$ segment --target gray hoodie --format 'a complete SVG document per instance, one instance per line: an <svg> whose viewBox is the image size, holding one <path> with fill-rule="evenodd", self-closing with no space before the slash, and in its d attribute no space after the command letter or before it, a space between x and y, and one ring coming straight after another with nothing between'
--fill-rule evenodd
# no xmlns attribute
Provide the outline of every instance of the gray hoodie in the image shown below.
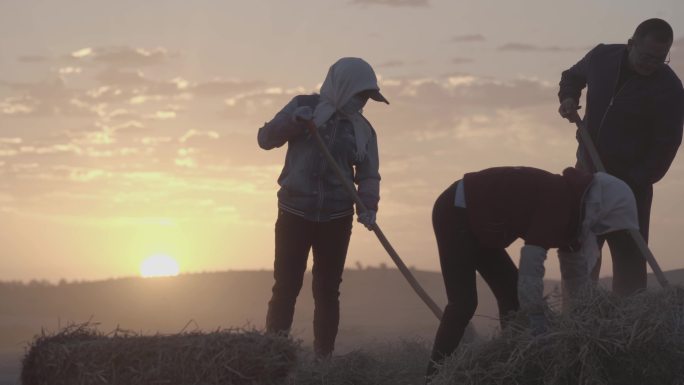
<svg viewBox="0 0 684 385"><path fill-rule="evenodd" d="M340 59L330 67L319 94L297 96L258 131L258 142L261 147L268 150L289 143L284 166L278 181L281 187L278 193L279 208L316 222L326 221L353 214L353 201L332 169L327 163L315 140L307 131L307 123L294 120L293 113L299 107L309 107L313 116L313 121L328 149L350 184L354 182L358 187L358 194L367 209L377 211L379 198L379 161L376 135L372 125L362 116L363 99L355 98L360 92L371 91L370 98L388 103L386 99L380 94L376 76L371 66L361 58L346 57Z"/></svg>

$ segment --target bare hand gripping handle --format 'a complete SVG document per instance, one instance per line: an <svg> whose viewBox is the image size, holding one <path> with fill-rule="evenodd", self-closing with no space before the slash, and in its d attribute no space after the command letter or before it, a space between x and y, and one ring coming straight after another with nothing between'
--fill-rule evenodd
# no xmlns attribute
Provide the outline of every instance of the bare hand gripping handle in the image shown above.
<svg viewBox="0 0 684 385"><path fill-rule="evenodd" d="M381 230L376 222L372 227L372 230L376 235L380 242L403 275L416 293L423 301L437 318L441 320L442 316L442 310L426 292L415 278L394 249ZM348 181L344 176L340 168L330 153L327 147L321 138L313 121L308 121L308 127L309 131L316 141L326 160L337 176L347 192L353 199L357 206L358 210L362 213L368 210L361 200L356 190Z"/></svg>

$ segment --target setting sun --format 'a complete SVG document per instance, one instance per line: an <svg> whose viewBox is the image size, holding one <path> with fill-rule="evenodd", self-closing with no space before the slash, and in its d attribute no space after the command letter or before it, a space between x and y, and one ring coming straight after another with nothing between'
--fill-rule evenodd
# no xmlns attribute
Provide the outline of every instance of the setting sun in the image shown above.
<svg viewBox="0 0 684 385"><path fill-rule="evenodd" d="M178 275L180 271L178 263L174 259L167 255L153 255L143 261L140 266L140 273L142 277L153 277L176 276Z"/></svg>

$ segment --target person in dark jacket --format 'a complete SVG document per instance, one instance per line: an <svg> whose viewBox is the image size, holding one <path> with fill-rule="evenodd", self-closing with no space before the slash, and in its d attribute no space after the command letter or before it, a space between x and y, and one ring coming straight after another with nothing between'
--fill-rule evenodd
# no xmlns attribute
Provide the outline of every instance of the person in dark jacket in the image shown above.
<svg viewBox="0 0 684 385"><path fill-rule="evenodd" d="M532 333L539 334L546 330L545 306L543 292L544 263L548 249L562 247L578 251L570 255L573 259L564 261L567 275L573 280L575 293L589 282L589 274L599 254L596 236L621 230L638 228L635 200L630 188L621 180L602 172L593 174L573 168L566 168L561 175L530 167L497 167L467 174L444 191L435 202L432 219L448 301L436 335L426 377L428 381L435 372L436 364L455 351L477 307L476 272L480 274L491 289L497 301L501 325L504 329L511 313L521 309L527 313ZM518 237L524 240L518 270L505 249Z"/></svg>
<svg viewBox="0 0 684 385"><path fill-rule="evenodd" d="M359 214L358 221L370 229L375 222L379 198L379 164L376 134L372 126L360 113L369 98L389 104L379 90L375 73L368 63L358 58L342 58L331 66L319 94L297 96L258 131L259 147L268 150L288 144L284 167L278 180L278 215L275 227L275 241L274 284L266 318L266 331L274 333L287 333L292 325L296 299L301 288L309 252L313 250L314 348L317 357L329 357L333 351L339 323L339 289L351 233L354 210L353 200L326 161L307 127L312 120L328 148L350 183L357 183L359 196L369 211Z"/></svg>
<svg viewBox="0 0 684 385"><path fill-rule="evenodd" d="M660 19L650 19L641 23L626 44L598 45L576 64L561 74L559 95L561 116L574 123L578 118L579 101L583 88L587 86L585 123L608 173L625 181L631 188L636 198L639 216L640 232L648 241L650 213L653 194L653 185L665 175L673 160L681 143L684 118L684 92L681 81L667 64L669 51L673 41L673 31L668 23ZM607 239L613 258L613 289L618 294L627 295L646 286L646 261L633 250L628 233L615 233ZM584 148L580 144L577 154L577 167L588 170L594 169ZM600 259L592 275L597 280L600 268Z"/></svg>

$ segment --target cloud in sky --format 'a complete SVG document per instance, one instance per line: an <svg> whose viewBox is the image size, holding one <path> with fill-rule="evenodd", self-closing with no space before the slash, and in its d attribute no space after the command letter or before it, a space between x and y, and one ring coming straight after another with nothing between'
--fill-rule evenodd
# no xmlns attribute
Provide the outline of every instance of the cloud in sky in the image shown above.
<svg viewBox="0 0 684 385"><path fill-rule="evenodd" d="M550 46L540 46L532 44L516 42L509 42L498 47L498 51L523 52L552 52L575 51L579 49L572 47Z"/></svg>
<svg viewBox="0 0 684 385"><path fill-rule="evenodd" d="M43 62L51 62L57 67L50 78L37 81L15 82L3 81L0 77L0 91L8 90L9 94L5 96L0 92L0 114L8 116L83 114L96 112L103 115L106 104L128 102L134 104L142 104L152 101L187 99L195 97L233 97L239 94L264 88L267 84L258 80L223 79L219 78L194 82L188 81L180 77L169 79L155 79L156 72L149 68L154 65L159 66L171 64L180 56L162 47L150 49L121 46L86 47L52 58L40 55L28 55L20 57L19 61ZM79 79L70 79L75 75L79 75Z"/></svg>
<svg viewBox="0 0 684 385"><path fill-rule="evenodd" d="M670 65L680 77L684 75L684 37L680 37L674 41L671 49L670 56Z"/></svg>
<svg viewBox="0 0 684 385"><path fill-rule="evenodd" d="M99 81L101 84L118 87L141 86L149 85L150 84L144 75L142 71L126 70L109 68L96 75L95 79Z"/></svg>
<svg viewBox="0 0 684 385"><path fill-rule="evenodd" d="M139 96L146 95L154 95L166 97L172 97L184 94L202 97L228 97L265 87L265 82L256 80L245 81L234 79L230 80L216 79L200 82L191 82L179 77L168 80L153 80L140 70L122 69L116 69L108 68L98 74L96 78L103 86L122 91L134 89Z"/></svg>
<svg viewBox="0 0 684 385"><path fill-rule="evenodd" d="M352 0L351 2L354 4L360 4L379 5L395 7L425 7L429 6L429 0Z"/></svg>
<svg viewBox="0 0 684 385"><path fill-rule="evenodd" d="M31 114L35 108L35 104L33 100L29 97L23 97L8 97L3 100L0 100L0 115L13 116L18 116Z"/></svg>
<svg viewBox="0 0 684 385"><path fill-rule="evenodd" d="M79 63L87 62L101 64L116 67L141 67L166 64L172 59L179 55L175 53L171 53L163 47L159 47L151 49L127 47L128 46L105 46L101 47L87 47L76 50L65 56Z"/></svg>
<svg viewBox="0 0 684 385"><path fill-rule="evenodd" d="M301 88L290 89L285 89L275 88L268 90L262 90L243 94L224 100L224 108L220 116L228 119L249 120L263 121L268 120L291 100L295 96L299 94L312 93Z"/></svg>
<svg viewBox="0 0 684 385"><path fill-rule="evenodd" d="M261 81L224 80L222 79L214 79L209 81L192 84L187 85L186 89L196 95L206 97L223 97L230 96L264 87L265 83Z"/></svg>
<svg viewBox="0 0 684 385"><path fill-rule="evenodd" d="M23 116L51 116L55 115L84 116L92 115L94 113L90 109L76 102L76 98L81 91L68 86L62 78L52 78L33 83L25 82L0 82L0 86L4 86L9 89L10 95L3 102L3 109L1 112L6 115Z"/></svg>
<svg viewBox="0 0 684 385"><path fill-rule="evenodd" d="M474 62L474 59L465 57L455 57L448 61L452 64L457 64L455 65L469 63Z"/></svg>
<svg viewBox="0 0 684 385"><path fill-rule="evenodd" d="M18 61L22 63L40 63L48 61L50 59L46 56L40 55L22 55L17 58Z"/></svg>
<svg viewBox="0 0 684 385"><path fill-rule="evenodd" d="M183 109L182 105L195 97L214 98L220 101L226 98L238 97L242 94L265 89L262 81L216 80L204 82L179 84L178 80L150 80L141 71L108 69L89 78L94 85L87 87L75 87L63 78L55 78L31 83L7 82L0 82L0 88L5 88L7 96L0 95L0 116L12 117L39 116L98 116L103 119L114 120L126 120L137 119L141 116L161 120L175 117L178 111ZM143 111L135 111L134 107L140 107ZM265 94L275 94L267 89Z"/></svg>
<svg viewBox="0 0 684 385"><path fill-rule="evenodd" d="M449 39L449 42L453 43L474 42L482 42L486 41L486 38L481 34L465 34L463 35L458 35L454 36Z"/></svg>
<svg viewBox="0 0 684 385"><path fill-rule="evenodd" d="M379 68L395 68L402 67L406 65L406 62L399 60L388 60L390 61L381 62L374 67Z"/></svg>
<svg viewBox="0 0 684 385"><path fill-rule="evenodd" d="M534 79L517 79L509 81L503 81L466 74L454 74L437 78L420 78L388 79L382 82L383 92L393 99L402 100L414 105L433 105L441 107L451 106L451 110L461 111L465 108L489 109L498 108L514 108L535 105L549 101L554 94L554 88L544 82Z"/></svg>

